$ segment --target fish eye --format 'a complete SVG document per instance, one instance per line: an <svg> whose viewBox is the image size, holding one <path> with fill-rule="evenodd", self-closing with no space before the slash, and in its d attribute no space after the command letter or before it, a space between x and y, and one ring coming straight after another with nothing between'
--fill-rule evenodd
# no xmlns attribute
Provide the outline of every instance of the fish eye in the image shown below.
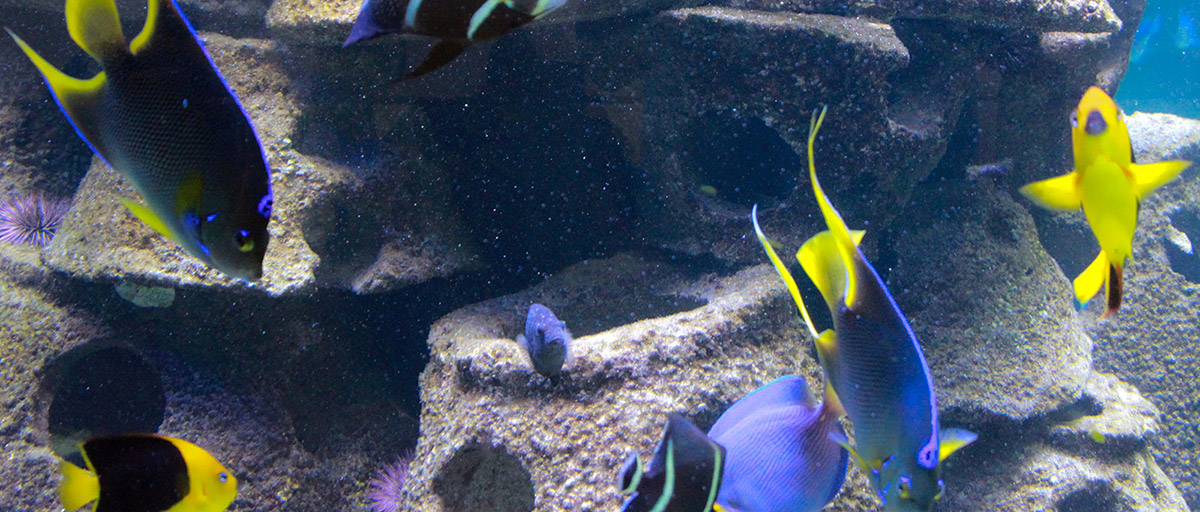
<svg viewBox="0 0 1200 512"><path fill-rule="evenodd" d="M228 474L222 471L219 475L219 481L222 483L226 483L228 480Z"/></svg>
<svg viewBox="0 0 1200 512"><path fill-rule="evenodd" d="M1077 128L1079 126L1077 112L1073 111L1072 111L1070 115L1070 121L1071 125L1073 128Z"/></svg>
<svg viewBox="0 0 1200 512"><path fill-rule="evenodd" d="M255 244L253 239L250 236L250 232L247 230L241 230L234 235L234 242L235 244L241 252L248 252L254 249Z"/></svg>

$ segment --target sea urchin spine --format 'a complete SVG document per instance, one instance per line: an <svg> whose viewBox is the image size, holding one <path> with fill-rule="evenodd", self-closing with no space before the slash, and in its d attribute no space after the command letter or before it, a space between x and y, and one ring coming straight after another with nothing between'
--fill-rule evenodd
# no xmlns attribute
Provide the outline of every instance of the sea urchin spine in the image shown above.
<svg viewBox="0 0 1200 512"><path fill-rule="evenodd" d="M70 202L65 200L47 199L39 194L13 198L5 202L0 202L0 242L41 247L49 244L70 207Z"/></svg>
<svg viewBox="0 0 1200 512"><path fill-rule="evenodd" d="M408 475L409 467L413 457L413 452L405 452L393 463L382 469L370 483L371 489L369 497L372 512L398 512L401 508L404 488Z"/></svg>

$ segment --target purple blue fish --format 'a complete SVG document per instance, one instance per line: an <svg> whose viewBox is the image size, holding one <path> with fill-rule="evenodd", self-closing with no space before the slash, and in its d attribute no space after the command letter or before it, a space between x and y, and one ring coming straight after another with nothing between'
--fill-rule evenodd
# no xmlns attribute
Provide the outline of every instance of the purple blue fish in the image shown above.
<svg viewBox="0 0 1200 512"><path fill-rule="evenodd" d="M803 376L784 376L766 385L737 401L720 417L709 431L708 437L726 448L725 470L714 510L734 512L816 512L832 501L844 484L849 453L830 436L844 436L839 420L843 413L836 401L828 398L819 404L811 393Z"/></svg>
<svg viewBox="0 0 1200 512"><path fill-rule="evenodd" d="M848 229L822 189L814 168L814 142L826 111L813 114L808 142L809 178L828 230L809 239L796 254L799 261L828 304L835 328L818 334L799 294L795 281L761 230L754 211L752 218L757 236L793 296L816 343L822 367L836 400L842 405L854 427L855 439L853 446L844 436L834 437L848 449L866 475L888 511L929 511L944 491L940 462L977 438L972 432L940 428L937 402L929 368L915 334L883 282L857 246L865 233Z"/></svg>
<svg viewBox="0 0 1200 512"><path fill-rule="evenodd" d="M564 322L558 319L550 309L540 304L532 304L527 312L524 335L517 335L516 341L526 349L535 370L539 373L548 377L558 377L569 354L572 337Z"/></svg>

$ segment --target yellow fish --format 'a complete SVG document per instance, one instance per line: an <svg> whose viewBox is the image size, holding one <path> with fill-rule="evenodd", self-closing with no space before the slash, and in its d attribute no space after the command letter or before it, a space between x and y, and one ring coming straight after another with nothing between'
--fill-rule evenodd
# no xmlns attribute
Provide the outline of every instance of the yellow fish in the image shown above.
<svg viewBox="0 0 1200 512"><path fill-rule="evenodd" d="M224 512L236 497L237 480L223 465L201 448L187 441L154 434L127 434L88 439L79 446L87 466L86 470L64 460L59 464L63 479L60 485L59 498L65 510L75 510L95 501L93 512Z"/></svg>
<svg viewBox="0 0 1200 512"><path fill-rule="evenodd" d="M1155 189L1172 180L1192 162L1186 161L1167 161L1150 164L1138 164L1133 161L1131 145L1123 114L1113 100L1103 90L1093 86L1086 91L1071 118L1075 171L1066 175L1032 183L1020 188L1021 193L1045 208L1064 211L1082 210L1100 246L1100 254L1074 281L1075 305L1082 310L1102 286L1106 289L1107 307L1106 316L1118 310L1121 300L1123 265L1132 255L1132 245L1140 202Z"/></svg>

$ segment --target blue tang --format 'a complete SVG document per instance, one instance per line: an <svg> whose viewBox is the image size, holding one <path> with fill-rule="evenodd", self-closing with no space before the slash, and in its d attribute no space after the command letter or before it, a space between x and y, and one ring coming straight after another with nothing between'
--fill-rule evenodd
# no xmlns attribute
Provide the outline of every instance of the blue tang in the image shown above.
<svg viewBox="0 0 1200 512"><path fill-rule="evenodd" d="M672 413L668 417L661 439L650 462L646 465L636 453L628 459L621 471L619 485L620 493L628 496L621 508L620 512L711 512L720 489L725 461L725 449L680 414Z"/></svg>
<svg viewBox="0 0 1200 512"><path fill-rule="evenodd" d="M553 377L559 375L563 365L568 356L572 339L570 332L566 328L565 323L558 319L550 309L540 304L532 304L527 312L524 335L518 335L516 339L527 351L534 367L537 372L548 377Z"/></svg>
<svg viewBox="0 0 1200 512"><path fill-rule="evenodd" d="M344 44L348 45L390 33L408 33L438 38L423 62L406 74L403 78L415 78L436 70L450 62L474 43L496 38L514 29L531 22L563 5L566 0L365 0L348 37Z"/></svg>
<svg viewBox="0 0 1200 512"><path fill-rule="evenodd" d="M66 0L65 8L68 30L73 40L102 66L102 71L86 81L63 74L10 30L10 34L42 74L62 110L91 148L132 183L147 204L123 201L135 215L207 265L236 278L255 281L262 276L262 263L268 243L267 229L273 202L266 159L248 118L172 0L149 0L146 22L140 34L127 45L113 0Z"/></svg>
<svg viewBox="0 0 1200 512"><path fill-rule="evenodd" d="M834 436L848 449L868 477L888 511L928 511L944 490L939 463L952 453L975 440L975 434L963 430L939 428L937 403L929 369L915 334L879 276L857 247L864 232L850 231L821 188L815 172L814 157L815 136L825 116L825 110L812 118L808 143L809 177L828 230L809 239L796 254L799 261L828 304L835 328L817 334L794 281L757 224L756 212L751 215L757 236L792 295L817 343L818 353L828 382L854 427L856 444L852 447L844 437Z"/></svg>
<svg viewBox="0 0 1200 512"><path fill-rule="evenodd" d="M735 402L716 422L707 436L726 448L726 464L716 507L718 511L743 512L816 512L832 501L843 485L847 469L848 452L831 438L831 434L844 435L839 420L843 413L836 401L827 399L817 404L803 377L785 375Z"/></svg>

